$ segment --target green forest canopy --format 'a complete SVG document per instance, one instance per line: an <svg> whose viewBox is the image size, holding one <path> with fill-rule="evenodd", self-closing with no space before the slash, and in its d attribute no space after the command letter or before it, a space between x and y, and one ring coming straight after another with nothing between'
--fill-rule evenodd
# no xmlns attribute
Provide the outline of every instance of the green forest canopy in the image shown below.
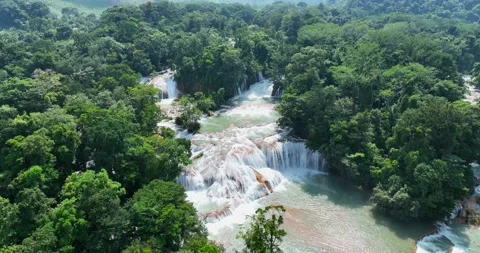
<svg viewBox="0 0 480 253"><path fill-rule="evenodd" d="M372 198L378 209L398 219L441 219L447 216L456 203L471 192L474 183L469 163L480 158L480 107L461 101L466 90L460 75L473 71L474 76L480 76L480 27L473 11L478 5L452 0L433 5L430 1L406 1L392 9L389 1L351 1L344 6L290 4L276 3L263 9L237 4L182 4L163 1L135 6L117 6L108 9L98 16L67 7L54 14L45 3L5 0L0 3L0 216L5 218L0 220L0 252L136 252L140 250L202 252L202 248L218 250L206 237L206 232L192 205L185 200L184 189L173 182L190 161L190 143L165 130L157 132L156 123L165 116L157 105L159 90L138 84L139 78L161 70L173 69L180 88L186 95L182 103L189 108L179 122L196 128L199 114L215 108L234 95L236 84L251 84L257 81L257 73L262 70L284 94L278 109L282 116L279 122L283 127L292 129L292 134L306 139L307 146L322 153L328 161L330 171L372 191ZM450 13L445 12L449 5L458 6Z"/></svg>

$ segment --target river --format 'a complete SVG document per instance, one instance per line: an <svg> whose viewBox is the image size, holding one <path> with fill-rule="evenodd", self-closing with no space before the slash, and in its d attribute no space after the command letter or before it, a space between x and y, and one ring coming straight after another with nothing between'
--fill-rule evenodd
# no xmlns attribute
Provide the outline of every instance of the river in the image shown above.
<svg viewBox="0 0 480 253"><path fill-rule="evenodd" d="M480 231L461 225L448 226L443 223L434 224L421 222L409 223L396 222L373 211L373 207L369 201L369 194L338 178L328 175L322 156L305 148L302 142L288 139L285 132L277 126L276 122L280 115L274 108L280 99L271 97L273 85L267 81L262 81L251 86L249 90L231 100L229 104L212 117L206 117L201 120L201 131L190 137L192 142L193 163L178 180L187 190L188 199L192 202L206 223L210 239L222 243L229 253L242 248L242 242L235 237L246 220L246 216L254 213L257 208L273 204L282 205L286 208L284 228L288 233L282 245L282 249L287 252L414 252L417 245L417 252L480 252ZM438 232L430 236L424 236L438 230ZM416 245L414 240L423 239Z"/></svg>

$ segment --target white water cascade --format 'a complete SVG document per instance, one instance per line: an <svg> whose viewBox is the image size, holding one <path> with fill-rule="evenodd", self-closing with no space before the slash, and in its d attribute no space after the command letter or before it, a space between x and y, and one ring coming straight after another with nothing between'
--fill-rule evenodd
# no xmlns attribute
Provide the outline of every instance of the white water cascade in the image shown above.
<svg viewBox="0 0 480 253"><path fill-rule="evenodd" d="M316 173L323 168L324 163L321 155L306 148L303 142L291 142L285 140L286 133L279 129L275 122L278 117L271 97L273 85L267 81L262 81L251 86L249 90L231 100L234 106L220 112L216 117L207 118L202 121L201 133L197 134L192 137L193 164L178 178L178 182L186 188L189 200L194 203L201 216L207 223L207 227L211 235L220 233L226 227L243 223L246 215L252 214L258 206L256 200L268 195L277 190L285 179L281 174L289 170L308 170Z"/></svg>
<svg viewBox="0 0 480 253"><path fill-rule="evenodd" d="M176 80L175 82L174 77L174 76L173 72L169 71L168 71L164 73L157 76L156 76L147 82L146 83L155 87L156 88L161 90L160 99L161 97L161 104L171 104L174 100L178 98L179 90L178 92ZM143 79L142 77L142 81L144 81Z"/></svg>
<svg viewBox="0 0 480 253"><path fill-rule="evenodd" d="M452 228L443 222L436 222L437 229L437 233L424 237L423 239L417 242L417 253L431 253L429 252L448 253L450 252L455 253L461 253L468 252L468 243L467 239L459 235L452 231Z"/></svg>

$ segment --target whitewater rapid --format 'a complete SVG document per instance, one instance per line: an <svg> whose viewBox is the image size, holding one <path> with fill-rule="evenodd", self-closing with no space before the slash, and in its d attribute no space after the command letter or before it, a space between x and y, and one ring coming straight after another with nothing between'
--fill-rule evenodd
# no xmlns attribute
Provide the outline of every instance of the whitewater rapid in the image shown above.
<svg viewBox="0 0 480 253"><path fill-rule="evenodd" d="M177 87L177 83L174 79L174 74L171 70L167 70L166 72L153 77L154 78L143 77L140 82L145 84L150 85L160 90L160 97L159 95L161 105L168 105L172 104L174 100L178 98L179 94L179 91Z"/></svg>
<svg viewBox="0 0 480 253"><path fill-rule="evenodd" d="M188 198L195 206L206 223L207 228L211 237L224 243L229 244L220 238L223 232L244 223L246 216L254 213L257 208L261 207L258 200L272 193L281 189L285 179L281 172L292 169L318 171L324 167L324 161L320 154L311 151L306 148L303 142L296 142L288 141L286 132L278 128L276 121L279 116L275 109L275 104L272 100L273 84L265 80L251 86L249 90L232 99L232 105L220 111L216 116L202 120L202 130L191 138L193 164L179 177L178 182L186 188Z"/></svg>

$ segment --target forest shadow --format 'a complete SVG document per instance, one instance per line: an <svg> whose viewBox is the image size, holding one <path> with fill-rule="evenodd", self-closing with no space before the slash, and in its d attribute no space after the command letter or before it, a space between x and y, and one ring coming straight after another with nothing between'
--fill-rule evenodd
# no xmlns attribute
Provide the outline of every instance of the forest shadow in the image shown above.
<svg viewBox="0 0 480 253"><path fill-rule="evenodd" d="M327 175L313 175L305 181L303 183L301 186L303 191L308 194L312 196L326 196L328 200L336 205L344 206L351 208L360 208L368 205L369 193L362 190L357 187L353 186L351 183L339 178L333 176Z"/></svg>
<svg viewBox="0 0 480 253"><path fill-rule="evenodd" d="M302 182L301 188L306 193L312 196L324 196L333 204L349 208L360 208L373 205L370 201L371 193L363 190L357 187L350 182L334 176L326 175L314 175ZM377 226L381 226L385 227L391 231L397 236L402 239L418 240L435 231L435 227L432 221L423 221L405 222L394 220L394 219L383 214L372 207L368 211Z"/></svg>
<svg viewBox="0 0 480 253"><path fill-rule="evenodd" d="M370 212L377 226L382 226L387 228L400 238L403 239L419 240L426 236L436 232L436 228L433 221L422 221L418 220L414 221L402 221L396 220L382 213L373 207Z"/></svg>

